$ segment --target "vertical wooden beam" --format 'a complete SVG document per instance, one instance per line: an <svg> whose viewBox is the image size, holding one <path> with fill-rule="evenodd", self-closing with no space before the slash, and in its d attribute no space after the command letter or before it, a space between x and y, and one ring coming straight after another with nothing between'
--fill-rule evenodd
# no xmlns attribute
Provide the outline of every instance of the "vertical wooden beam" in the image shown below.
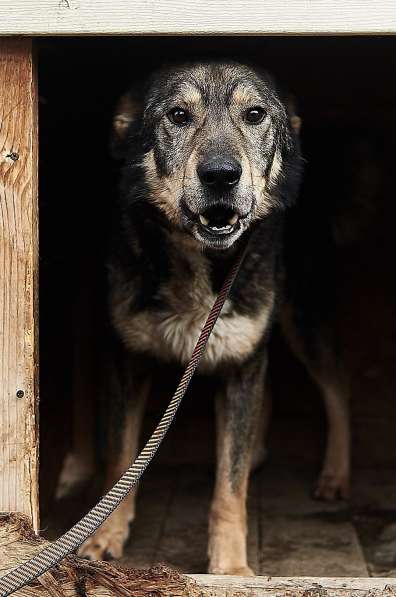
<svg viewBox="0 0 396 597"><path fill-rule="evenodd" d="M29 516L36 531L38 530L38 439L37 394L38 390L37 329L38 224L37 187L37 161L38 141L36 81L31 39L4 38L0 40L0 511L20 511Z"/></svg>

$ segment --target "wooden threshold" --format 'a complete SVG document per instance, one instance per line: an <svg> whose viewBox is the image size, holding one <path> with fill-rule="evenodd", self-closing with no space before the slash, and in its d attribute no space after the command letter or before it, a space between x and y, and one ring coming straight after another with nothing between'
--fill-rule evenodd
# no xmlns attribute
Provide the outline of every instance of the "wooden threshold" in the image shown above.
<svg viewBox="0 0 396 597"><path fill-rule="evenodd" d="M313 597L389 597L396 596L396 580L385 578L336 578L302 577L289 578L283 577L268 577L260 576L248 578L244 577L219 576L201 574L203 575L191 575L191 577L205 592L213 597Z"/></svg>
<svg viewBox="0 0 396 597"><path fill-rule="evenodd" d="M281 577L259 576L253 577L219 576L205 574L191 575L181 575L168 568L157 566L146 571L131 569L125 574L125 569L113 567L107 562L93 564L81 558L70 558L63 561L63 565L53 569L50 574L42 578L44 582L31 586L19 594L27 596L47 597L54 595L76 596L83 578L87 590L86 595L107 597L122 595L134 595L144 597L223 597L380 597L396 597L396 579L385 578L311 577ZM13 515L0 515L0 576L49 545L47 541L34 535L26 517Z"/></svg>

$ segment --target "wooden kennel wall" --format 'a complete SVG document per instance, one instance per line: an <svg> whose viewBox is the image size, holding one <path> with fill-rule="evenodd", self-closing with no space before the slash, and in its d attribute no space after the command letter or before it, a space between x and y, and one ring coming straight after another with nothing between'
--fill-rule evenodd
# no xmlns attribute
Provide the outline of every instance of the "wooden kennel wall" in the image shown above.
<svg viewBox="0 0 396 597"><path fill-rule="evenodd" d="M19 511L28 515L38 529L38 430L37 407L38 394L37 381L38 366L37 343L37 280L38 262L37 155L38 146L36 82L31 40L1 39L0 44L0 391L0 511Z"/></svg>
<svg viewBox="0 0 396 597"><path fill-rule="evenodd" d="M56 0L1 0L0 7L0 511L17 511L27 514L37 531L39 522L38 501L38 356L37 352L38 318L37 281L38 266L37 151L38 145L36 76L32 37L39 35L132 35L136 34L175 35L187 34L238 35L288 34L293 35L342 34L371 35L396 34L396 5L394 0L345 0L337 2L330 0L204 0L199 2L182 0Z"/></svg>

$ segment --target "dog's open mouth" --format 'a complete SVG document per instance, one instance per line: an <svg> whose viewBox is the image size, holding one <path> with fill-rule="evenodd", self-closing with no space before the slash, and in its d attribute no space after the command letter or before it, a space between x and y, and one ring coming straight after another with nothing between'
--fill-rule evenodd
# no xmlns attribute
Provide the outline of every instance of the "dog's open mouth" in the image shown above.
<svg viewBox="0 0 396 597"><path fill-rule="evenodd" d="M238 228L239 224L239 217L237 213L230 208L222 206L215 206L217 207L212 207L199 214L199 219L200 227L210 234L217 236L221 236L230 234Z"/></svg>

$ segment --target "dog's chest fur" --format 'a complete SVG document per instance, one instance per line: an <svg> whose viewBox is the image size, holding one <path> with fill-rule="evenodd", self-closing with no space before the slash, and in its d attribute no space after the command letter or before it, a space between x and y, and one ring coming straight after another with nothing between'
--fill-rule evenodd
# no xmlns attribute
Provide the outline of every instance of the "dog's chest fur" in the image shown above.
<svg viewBox="0 0 396 597"><path fill-rule="evenodd" d="M190 357L203 326L216 297L211 278L211 267L208 258L201 252L187 247L173 246L169 251L169 273L157 288L150 305L142 309L134 307L139 287L139 279L124 280L123 276L117 276L112 289L111 308L113 323L127 348L134 352L143 353L165 360L175 360L184 365ZM259 307L249 312L241 312L232 297L227 300L210 338L203 359L201 369L212 370L219 364L244 361L256 349L268 325L272 312L274 300L273 287L264 297Z"/></svg>

